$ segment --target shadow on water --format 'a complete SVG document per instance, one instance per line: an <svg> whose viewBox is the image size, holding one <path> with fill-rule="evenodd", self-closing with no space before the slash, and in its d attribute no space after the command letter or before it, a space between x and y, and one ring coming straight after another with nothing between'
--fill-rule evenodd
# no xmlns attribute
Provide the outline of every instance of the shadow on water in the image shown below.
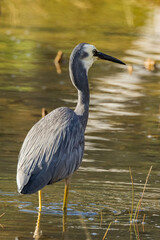
<svg viewBox="0 0 160 240"><path fill-rule="evenodd" d="M160 51L159 4L152 1L102 1L58 1L31 1L12 0L0 2L0 109L0 239L32 239L37 225L37 239L103 239L106 229L110 226L107 235L108 239L159 239L160 227L159 219L160 215L160 207L159 203L160 187L159 149L160 141L160 60L159 55ZM52 186L44 187L41 215L37 210L38 202L37 195L19 196L15 182L17 158L22 142L27 132L41 116L41 108L45 107L49 112L60 106L65 106L74 108L77 100L77 94L70 81L68 74L68 63L69 55L74 46L80 42L86 42L93 43L100 50L121 59L132 66L132 70L129 74L126 68L98 61L89 72L89 77L91 97L89 119L86 134L86 145L83 163L78 171L74 174L69 195L69 207L66 218L62 211L62 204L64 183L60 182ZM132 185L129 170L131 166L134 184L134 211L142 193L146 176L151 165L153 168L145 192L138 219L134 227L129 233L132 198ZM63 61L61 65L61 74L57 74L54 62L54 58L60 49L63 53ZM153 69L146 69L144 63L149 58L154 61L156 65ZM65 227L65 234L62 233Z"/></svg>

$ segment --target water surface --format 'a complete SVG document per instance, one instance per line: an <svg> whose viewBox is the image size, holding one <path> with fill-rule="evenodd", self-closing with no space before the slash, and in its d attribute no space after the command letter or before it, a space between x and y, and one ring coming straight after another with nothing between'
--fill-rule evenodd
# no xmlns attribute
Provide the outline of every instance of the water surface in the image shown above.
<svg viewBox="0 0 160 240"><path fill-rule="evenodd" d="M91 98L89 119L86 131L86 147L83 161L79 170L73 175L69 199L66 233L62 234L63 222L62 208L64 181L43 188L43 205L40 226L40 239L88 239L102 239L108 226L112 222L107 239L159 239L160 229L160 169L159 165L160 127L160 112L159 108L160 96L160 30L159 23L160 9L159 5L134 1L130 4L126 1L90 1L86 3L82 1L44 1L15 1L11 1L5 1L1 4L0 53L0 214L5 213L0 219L0 239L33 239L38 213L38 202L37 195L21 196L17 193L16 180L16 172L17 158L22 142L28 131L41 117L41 110L44 106L49 112L58 107L63 106L74 108L77 100L77 94L69 79L68 68L69 56L74 46L80 42L89 42L105 53L112 55L133 66L133 73L129 74L127 68L116 64L99 61L95 63L89 73L89 78ZM129 233L129 215L132 203L132 187L129 170L131 167L134 184L134 210L141 196L148 171L152 165L152 169L142 203L137 225ZM61 66L62 74L57 73L53 61L59 49L65 53ZM145 70L144 63L148 57L156 61L156 67L154 71ZM144 224L141 223L145 215Z"/></svg>

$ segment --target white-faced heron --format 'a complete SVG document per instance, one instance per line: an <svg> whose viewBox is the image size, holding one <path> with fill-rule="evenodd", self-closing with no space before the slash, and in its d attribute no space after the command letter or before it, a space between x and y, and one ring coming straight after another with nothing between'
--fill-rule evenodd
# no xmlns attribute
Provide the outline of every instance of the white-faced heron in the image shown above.
<svg viewBox="0 0 160 240"><path fill-rule="evenodd" d="M74 49L70 57L69 66L69 70L72 83L78 91L78 102L74 111L66 107L62 107L55 109L35 124L28 133L23 143L19 156L17 171L17 179L18 191L23 194L31 194L41 190L45 186L59 181L65 178L65 189L64 194L63 209L66 209L67 203L69 183L72 175L79 167L82 160L84 149L84 135L87 123L89 110L89 98L88 73L89 69L95 60L102 59L122 64L125 64L123 62L115 58L100 52L92 45L85 43L79 43ZM39 208L41 211L41 194L39 194L40 199Z"/></svg>

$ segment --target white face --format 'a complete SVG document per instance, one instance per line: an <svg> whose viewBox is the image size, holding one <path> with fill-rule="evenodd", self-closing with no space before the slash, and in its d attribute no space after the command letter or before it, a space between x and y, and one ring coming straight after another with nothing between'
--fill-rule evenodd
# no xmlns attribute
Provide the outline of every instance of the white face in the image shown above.
<svg viewBox="0 0 160 240"><path fill-rule="evenodd" d="M95 46L89 44L85 44L83 47L84 52L85 52L89 55L85 57L82 59L82 62L84 66L88 73L89 68L91 67L94 62L95 60L96 62L97 57L93 56L93 50L96 49Z"/></svg>

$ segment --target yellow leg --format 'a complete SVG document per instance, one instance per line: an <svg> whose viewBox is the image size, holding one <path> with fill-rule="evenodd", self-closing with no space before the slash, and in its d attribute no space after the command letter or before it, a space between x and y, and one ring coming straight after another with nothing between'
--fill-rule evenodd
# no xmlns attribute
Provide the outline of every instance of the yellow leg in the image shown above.
<svg viewBox="0 0 160 240"><path fill-rule="evenodd" d="M42 194L41 190L38 191L39 205L39 210L41 213L42 207Z"/></svg>
<svg viewBox="0 0 160 240"><path fill-rule="evenodd" d="M63 210L64 212L67 208L67 203L69 190L69 186L70 180L72 178L69 177L65 179L65 184L64 197L63 206Z"/></svg>
<svg viewBox="0 0 160 240"><path fill-rule="evenodd" d="M69 190L69 185L65 184L64 196L63 207L63 211L65 211L67 207L68 194Z"/></svg>

